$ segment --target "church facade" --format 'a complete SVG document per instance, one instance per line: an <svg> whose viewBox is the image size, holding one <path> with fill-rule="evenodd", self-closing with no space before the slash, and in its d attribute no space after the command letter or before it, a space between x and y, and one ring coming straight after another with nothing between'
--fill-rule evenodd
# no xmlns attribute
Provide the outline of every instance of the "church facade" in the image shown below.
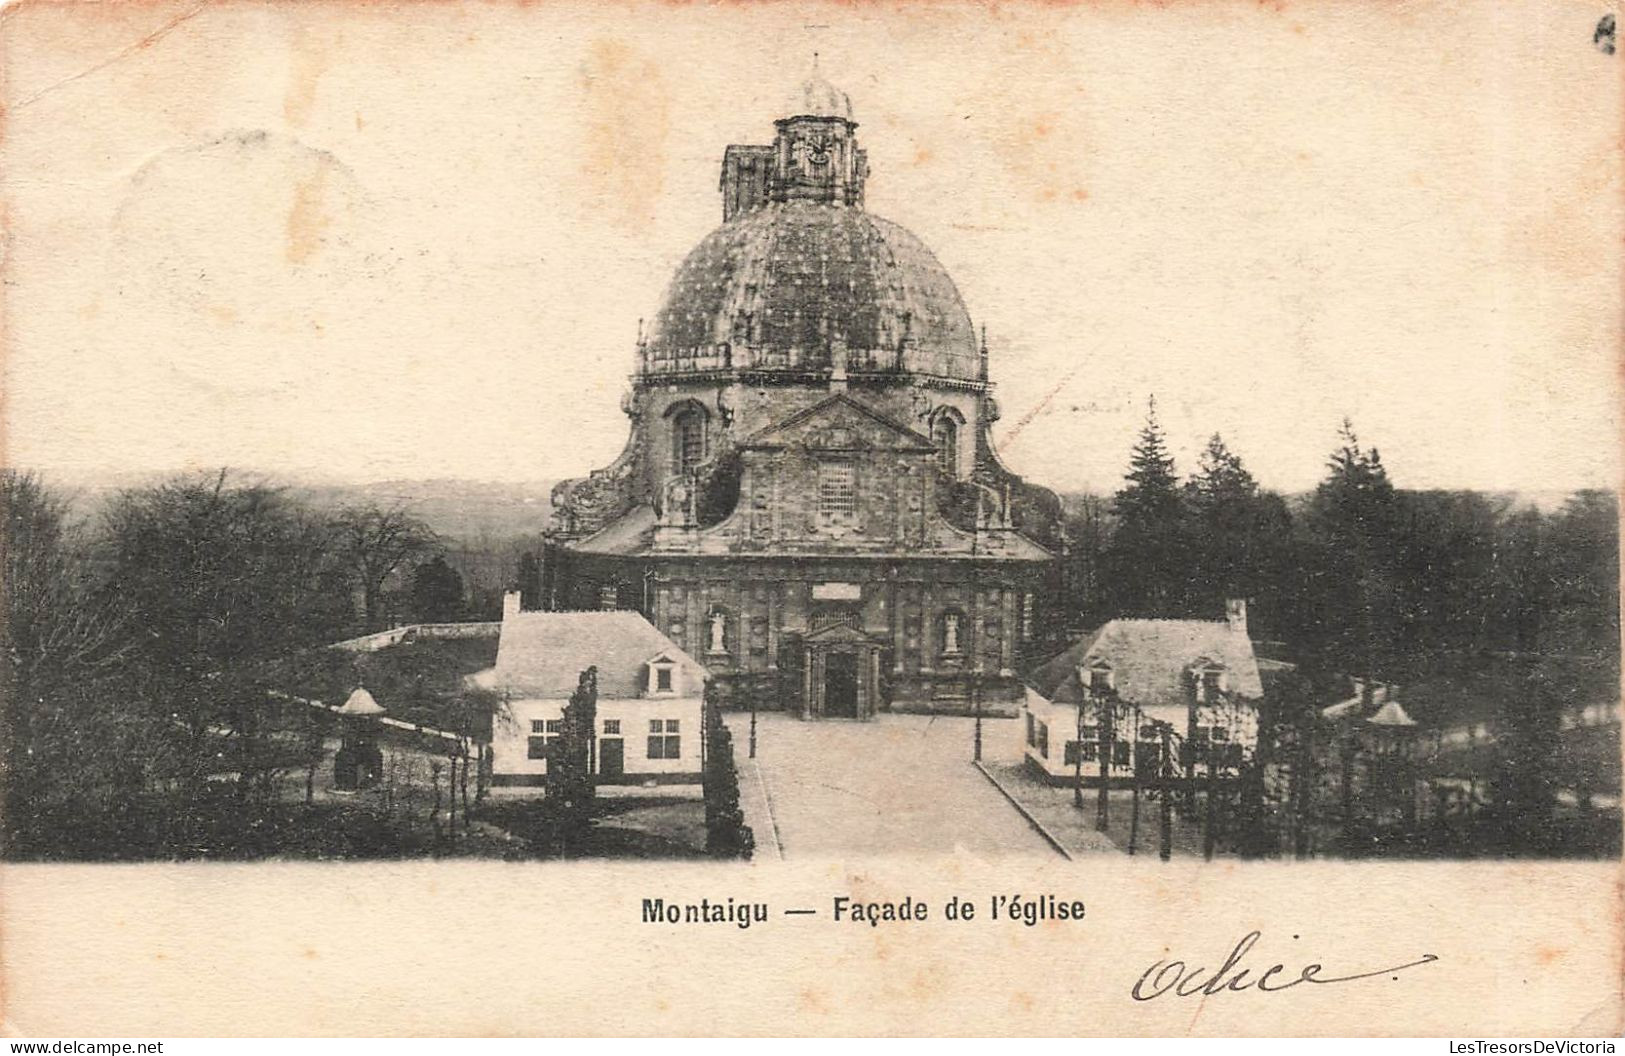
<svg viewBox="0 0 1625 1056"><path fill-rule="evenodd" d="M631 420L628 444L612 465L554 488L554 523L543 567L543 605L561 609L635 608L709 670L728 705L788 709L807 718L866 718L882 710L1017 713L1023 692L1015 669L1041 615L1060 532L1059 500L1008 471L992 447L990 429L998 414L986 352L952 279L919 238L864 209L869 168L848 98L814 73L785 108L772 145L729 145L722 159L723 223L686 256L636 351L636 368L621 407Z"/></svg>

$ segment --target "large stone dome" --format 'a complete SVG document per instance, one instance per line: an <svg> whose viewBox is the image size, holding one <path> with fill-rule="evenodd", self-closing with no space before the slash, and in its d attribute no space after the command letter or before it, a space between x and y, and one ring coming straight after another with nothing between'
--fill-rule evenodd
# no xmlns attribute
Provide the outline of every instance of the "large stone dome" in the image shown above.
<svg viewBox="0 0 1625 1056"><path fill-rule="evenodd" d="M814 369L833 365L832 350L842 347L850 370L903 371L966 380L978 379L981 357L969 314L952 279L929 249L910 231L858 208L828 202L771 202L739 215L710 234L685 258L668 287L644 346L646 364L722 357L736 369Z"/></svg>

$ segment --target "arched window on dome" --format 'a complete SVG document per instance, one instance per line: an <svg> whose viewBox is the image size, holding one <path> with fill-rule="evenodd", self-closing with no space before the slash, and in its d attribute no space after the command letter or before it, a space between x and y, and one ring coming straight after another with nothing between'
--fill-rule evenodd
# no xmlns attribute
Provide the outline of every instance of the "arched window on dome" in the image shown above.
<svg viewBox="0 0 1625 1056"><path fill-rule="evenodd" d="M961 422L956 412L947 409L938 413L932 425L932 439L936 449L937 466L943 474L953 479L959 478Z"/></svg>
<svg viewBox="0 0 1625 1056"><path fill-rule="evenodd" d="M707 441L706 433L708 416L703 408L696 404L688 403L680 406L671 413L671 460L673 472L679 474L691 471L700 465L706 457Z"/></svg>

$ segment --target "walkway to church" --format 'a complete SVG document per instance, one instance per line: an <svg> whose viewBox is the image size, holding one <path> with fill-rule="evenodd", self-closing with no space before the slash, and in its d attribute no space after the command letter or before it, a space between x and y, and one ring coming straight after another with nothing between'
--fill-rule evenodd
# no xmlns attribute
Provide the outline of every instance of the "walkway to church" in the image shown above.
<svg viewBox="0 0 1625 1056"><path fill-rule="evenodd" d="M748 760L749 714L730 713L747 821L757 830L772 828L785 858L943 854L959 851L983 857L1022 856L1054 857L1057 853L972 763L974 719L885 714L870 722L840 721L804 722L780 713L764 713L758 717L758 755L753 768ZM1020 757L1020 722L1005 719L984 721L984 760L991 761ZM760 857L771 858L774 836L759 830L757 838Z"/></svg>

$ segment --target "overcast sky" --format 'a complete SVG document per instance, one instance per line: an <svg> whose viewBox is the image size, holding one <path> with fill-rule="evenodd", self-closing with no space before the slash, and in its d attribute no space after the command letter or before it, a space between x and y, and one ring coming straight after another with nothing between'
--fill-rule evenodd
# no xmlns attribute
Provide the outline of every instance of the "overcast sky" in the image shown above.
<svg viewBox="0 0 1625 1056"><path fill-rule="evenodd" d="M1057 488L1115 488L1152 391L1183 471L1218 430L1269 487L1312 487L1346 414L1403 486L1551 489L1614 483L1619 443L1621 60L1592 46L1598 3L1535 4L1224 4L972 7L440 5L57 5L7 12L4 177L13 236L7 281L7 461L70 477L227 464L293 477L540 479L582 474L613 459L626 437L619 406L638 330L682 256L721 220L716 171L725 145L772 141L772 121L818 49L826 76L850 93L870 160L869 209L911 228L939 255L989 336L1003 417L995 437L1013 468Z"/></svg>

